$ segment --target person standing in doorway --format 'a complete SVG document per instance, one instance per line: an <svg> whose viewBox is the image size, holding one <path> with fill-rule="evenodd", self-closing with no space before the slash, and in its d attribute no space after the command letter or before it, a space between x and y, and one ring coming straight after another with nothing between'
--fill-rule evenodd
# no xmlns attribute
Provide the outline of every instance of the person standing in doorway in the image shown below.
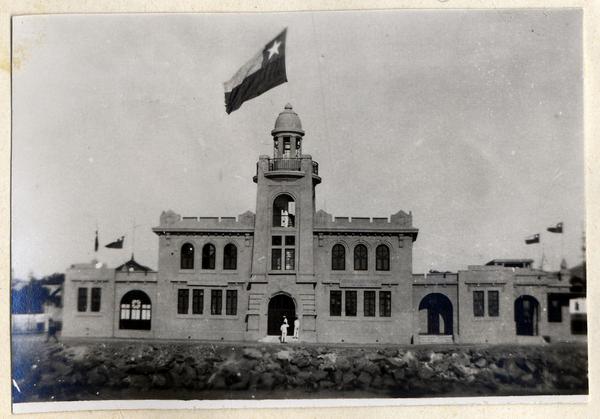
<svg viewBox="0 0 600 419"><path fill-rule="evenodd" d="M293 339L299 339L300 322L298 317L296 317L294 321L294 330Z"/></svg>
<svg viewBox="0 0 600 419"><path fill-rule="evenodd" d="M58 339L56 335L57 330L57 326L55 321L54 321L52 317L49 317L48 320L46 342L49 342L52 337L58 343Z"/></svg>
<svg viewBox="0 0 600 419"><path fill-rule="evenodd" d="M280 337L281 343L285 343L286 341L287 333L289 325L287 319L285 315L283 318L283 322L280 328L281 334L281 339Z"/></svg>

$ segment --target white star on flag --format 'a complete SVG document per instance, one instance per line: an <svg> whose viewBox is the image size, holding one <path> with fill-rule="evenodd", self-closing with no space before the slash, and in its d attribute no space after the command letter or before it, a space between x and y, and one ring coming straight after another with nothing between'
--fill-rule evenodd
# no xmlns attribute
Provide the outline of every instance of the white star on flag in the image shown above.
<svg viewBox="0 0 600 419"><path fill-rule="evenodd" d="M279 47L281 44L282 43L276 40L271 48L267 50L269 53L268 61L273 55L278 54L279 54Z"/></svg>

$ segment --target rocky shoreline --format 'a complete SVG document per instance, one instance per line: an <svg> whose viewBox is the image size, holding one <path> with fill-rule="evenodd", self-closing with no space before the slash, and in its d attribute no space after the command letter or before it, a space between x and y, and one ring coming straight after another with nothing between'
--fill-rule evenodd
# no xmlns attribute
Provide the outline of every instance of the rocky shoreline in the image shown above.
<svg viewBox="0 0 600 419"><path fill-rule="evenodd" d="M355 392L363 397L419 397L563 394L586 394L588 389L587 366L587 347L582 344L526 346L447 347L374 347L311 345L237 345L201 343L112 342L62 343L42 346L33 353L14 353L13 358L13 377L19 389L13 388L14 402L31 401L160 398L202 399L235 398L278 398L276 393L284 391L296 398L314 398Z"/></svg>

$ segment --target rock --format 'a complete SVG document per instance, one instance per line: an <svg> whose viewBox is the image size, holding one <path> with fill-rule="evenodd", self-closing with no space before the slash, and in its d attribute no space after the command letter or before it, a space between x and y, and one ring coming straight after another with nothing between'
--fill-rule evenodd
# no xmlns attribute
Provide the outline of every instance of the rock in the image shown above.
<svg viewBox="0 0 600 419"><path fill-rule="evenodd" d="M329 377L329 374L325 371L321 370L317 370L312 373L313 378L315 381L319 381L324 380Z"/></svg>
<svg viewBox="0 0 600 419"><path fill-rule="evenodd" d="M351 386L349 385L353 384L356 379L357 378L355 374L351 372L345 372L342 377L342 385L346 387Z"/></svg>
<svg viewBox="0 0 600 419"><path fill-rule="evenodd" d="M310 360L309 357L308 357L304 355L296 355L291 359L291 363L294 364L300 368L304 368L312 364Z"/></svg>
<svg viewBox="0 0 600 419"><path fill-rule="evenodd" d="M323 389L331 388L335 386L335 383L331 381L325 380L319 382L319 387Z"/></svg>
<svg viewBox="0 0 600 419"><path fill-rule="evenodd" d="M397 369L392 372L393 379L394 379L396 383L403 382L406 378L405 370L403 369Z"/></svg>
<svg viewBox="0 0 600 419"><path fill-rule="evenodd" d="M526 374L524 374L524 375L520 377L519 382L528 387L531 387L536 385L537 383L535 377L530 373Z"/></svg>
<svg viewBox="0 0 600 419"><path fill-rule="evenodd" d="M387 358L396 357L398 354L398 350L394 348L386 348L381 351L381 353Z"/></svg>
<svg viewBox="0 0 600 419"><path fill-rule="evenodd" d="M405 365L416 365L418 362L418 360L414 353L412 351L408 351L403 355L402 360Z"/></svg>
<svg viewBox="0 0 600 419"><path fill-rule="evenodd" d="M352 366L351 362L345 357L341 356L338 356L335 363L336 368L342 371L346 371L350 369Z"/></svg>
<svg viewBox="0 0 600 419"><path fill-rule="evenodd" d="M391 357L393 358L387 358L386 361L388 363L392 366L397 368L402 367L403 367L407 364L406 363L403 358Z"/></svg>
<svg viewBox="0 0 600 419"><path fill-rule="evenodd" d="M263 357L263 353L259 350L255 348L244 348L243 351L243 356L249 359L262 359Z"/></svg>
<svg viewBox="0 0 600 419"><path fill-rule="evenodd" d="M475 363L475 365L479 368L483 368L487 366L487 360L484 358L479 358Z"/></svg>
<svg viewBox="0 0 600 419"><path fill-rule="evenodd" d="M273 373L267 373L269 372L261 374L261 375L258 382L258 387L262 389L264 389L271 390L273 387L275 383L275 379Z"/></svg>
<svg viewBox="0 0 600 419"><path fill-rule="evenodd" d="M165 388L167 385L167 380L165 376L161 374L153 374L151 378L152 387L159 388Z"/></svg>
<svg viewBox="0 0 600 419"><path fill-rule="evenodd" d="M136 388L145 389L150 387L151 383L151 381L147 376L143 375L132 375L128 377L127 377L130 386Z"/></svg>
<svg viewBox="0 0 600 419"><path fill-rule="evenodd" d="M373 378L370 374L365 371L362 371L357 378L357 382L364 388L364 387L368 387L371 383Z"/></svg>
<svg viewBox="0 0 600 419"><path fill-rule="evenodd" d="M434 376L435 375L435 371L428 365L427 364L423 364L418 370L418 375L421 379L428 380Z"/></svg>
<svg viewBox="0 0 600 419"><path fill-rule="evenodd" d="M370 361L375 362L383 360L386 358L385 356L378 353L369 353L365 358Z"/></svg>
<svg viewBox="0 0 600 419"><path fill-rule="evenodd" d="M371 385L371 387L379 389L383 387L383 378L380 376L375 376L372 381L370 385Z"/></svg>
<svg viewBox="0 0 600 419"><path fill-rule="evenodd" d="M341 370L336 370L333 375L334 381L336 384L340 384L342 383L343 373Z"/></svg>
<svg viewBox="0 0 600 419"><path fill-rule="evenodd" d="M291 359L291 355L289 350L281 350L275 354L276 359L280 361L288 361Z"/></svg>
<svg viewBox="0 0 600 419"><path fill-rule="evenodd" d="M429 362L432 363L440 362L440 361L444 360L444 356L442 354L431 351L429 355Z"/></svg>
<svg viewBox="0 0 600 419"><path fill-rule="evenodd" d="M93 369L87 373L87 381L89 385L94 386L101 386L107 382L107 377L104 375L99 373L97 369Z"/></svg>

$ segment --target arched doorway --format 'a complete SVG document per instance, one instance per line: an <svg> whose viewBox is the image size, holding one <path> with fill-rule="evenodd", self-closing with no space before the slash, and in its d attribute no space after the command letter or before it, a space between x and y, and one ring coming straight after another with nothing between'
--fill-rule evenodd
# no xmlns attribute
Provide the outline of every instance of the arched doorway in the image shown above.
<svg viewBox="0 0 600 419"><path fill-rule="evenodd" d="M516 328L516 334L523 336L538 336L539 303L534 297L527 295L523 295L516 299L514 304L514 308Z"/></svg>
<svg viewBox="0 0 600 419"><path fill-rule="evenodd" d="M151 301L147 294L139 290L133 290L126 293L121 299L120 304L119 329L151 330Z"/></svg>
<svg viewBox="0 0 600 419"><path fill-rule="evenodd" d="M438 293L432 293L424 297L419 304L419 311L426 310L426 328L421 328L426 330L427 335L453 335L453 309L451 301L445 295Z"/></svg>
<svg viewBox="0 0 600 419"><path fill-rule="evenodd" d="M292 335L294 332L294 322L296 315L296 311L294 301L290 296L284 294L280 294L271 298L268 305L268 328L267 335L279 335L281 332L280 328L283 322L283 317L286 316L289 326L288 331L288 335Z"/></svg>

